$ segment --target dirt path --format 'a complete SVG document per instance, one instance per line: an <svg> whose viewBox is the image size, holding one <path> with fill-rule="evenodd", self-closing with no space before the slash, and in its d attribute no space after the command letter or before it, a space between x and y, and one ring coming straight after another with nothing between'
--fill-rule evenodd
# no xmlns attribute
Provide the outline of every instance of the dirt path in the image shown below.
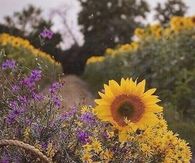
<svg viewBox="0 0 195 163"><path fill-rule="evenodd" d="M64 87L61 89L61 93L63 100L63 104L67 109L75 105L82 103L89 105L93 105L94 103L94 99L88 88L88 87L87 83L83 81L83 80L78 77L74 75L68 75L64 77L61 79L65 81Z"/></svg>

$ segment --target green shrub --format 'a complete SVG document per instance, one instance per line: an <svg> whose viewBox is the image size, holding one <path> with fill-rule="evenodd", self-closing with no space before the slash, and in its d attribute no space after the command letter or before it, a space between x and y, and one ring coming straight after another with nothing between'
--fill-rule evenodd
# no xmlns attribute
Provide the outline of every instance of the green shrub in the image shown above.
<svg viewBox="0 0 195 163"><path fill-rule="evenodd" d="M49 83L55 80L60 73L62 73L62 69L60 64L58 63L47 54L33 47L29 42L29 41L24 39L8 35L9 34L4 34L0 35L0 52L1 50L0 62L2 62L2 60L6 58L15 60L24 67L23 70L26 73L28 73L30 69L41 69L45 75L43 78L43 84Z"/></svg>
<svg viewBox="0 0 195 163"><path fill-rule="evenodd" d="M88 81L93 91L101 90L104 83L107 83L109 79L114 79L118 81L122 77L132 77L139 80L146 79L148 82L148 87L153 87L157 88L157 94L161 97L163 106L165 106L165 116L170 125L172 130L176 131L183 137L189 141L194 149L195 147L195 107L195 69L195 28L184 30L179 32L173 33L168 36L164 36L157 38L152 35L148 35L148 36L139 41L139 46L136 51L120 52L116 55L105 55L104 61L90 64L87 64L83 78Z"/></svg>
<svg viewBox="0 0 195 163"><path fill-rule="evenodd" d="M190 118L195 116L195 105L194 100L195 92L192 90L195 90L195 85L193 84L195 81L195 39L191 36L195 35L195 30L190 30L179 33L181 34L173 34L171 38L163 37L157 40L153 37L149 37L140 42L138 50L133 52L126 53L122 53L114 57L112 56L106 56L104 61L93 64L88 64L85 71L84 78L89 82L92 87L93 91L101 90L103 83L107 83L109 79L113 79L118 80L122 77L129 77L138 78L139 80L146 79L149 83L148 87L154 87L158 88L158 92L164 102L170 102L177 107L179 112L183 114L184 117L190 117Z"/></svg>

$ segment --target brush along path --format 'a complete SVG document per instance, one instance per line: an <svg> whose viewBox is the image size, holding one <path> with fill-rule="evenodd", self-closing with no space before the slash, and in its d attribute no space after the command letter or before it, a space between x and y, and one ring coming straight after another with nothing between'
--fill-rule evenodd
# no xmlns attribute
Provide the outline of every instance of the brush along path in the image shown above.
<svg viewBox="0 0 195 163"><path fill-rule="evenodd" d="M65 82L63 87L61 88L60 93L62 97L62 105L65 107L63 108L69 109L74 106L76 106L80 104L93 105L94 103L94 98L89 90L87 83L77 76L73 75L68 75L63 77L62 77L61 81L62 80Z"/></svg>

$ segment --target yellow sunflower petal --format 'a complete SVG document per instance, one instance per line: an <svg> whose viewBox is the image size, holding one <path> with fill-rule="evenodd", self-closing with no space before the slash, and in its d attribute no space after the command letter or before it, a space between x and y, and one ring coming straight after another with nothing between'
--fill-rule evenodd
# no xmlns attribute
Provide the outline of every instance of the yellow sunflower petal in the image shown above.
<svg viewBox="0 0 195 163"><path fill-rule="evenodd" d="M162 107L158 105L152 105L151 107L147 107L147 112L152 112L156 113L161 112L163 111L163 107Z"/></svg>
<svg viewBox="0 0 195 163"><path fill-rule="evenodd" d="M145 86L146 82L144 79L143 81L137 84L137 89L138 93L143 94L145 90Z"/></svg>
<svg viewBox="0 0 195 163"><path fill-rule="evenodd" d="M109 86L105 84L104 83L105 95L108 96L110 98L112 98L114 96Z"/></svg>
<svg viewBox="0 0 195 163"><path fill-rule="evenodd" d="M134 87L134 93L133 91L134 95L140 96L143 96L143 94L145 90L145 83L146 83L144 79L143 81L137 84L136 87L135 89Z"/></svg>
<svg viewBox="0 0 195 163"><path fill-rule="evenodd" d="M128 94L129 93L128 89L129 91L128 86L129 88L128 79L125 80L123 77L121 80L121 88L123 92L123 94Z"/></svg>
<svg viewBox="0 0 195 163"><path fill-rule="evenodd" d="M152 94L157 90L155 89L151 89L145 92L144 93L145 89L146 81L144 80L139 83L136 82L138 81L133 81L131 77L126 79L122 78L120 84L120 85L115 81L113 80L109 81L109 85L104 85L105 93L106 94L104 94L100 92L101 99L99 99L95 100L95 101L97 105L95 108L96 112L96 115L103 121L107 121L109 122L119 130L126 129L127 123L125 122L125 118L134 124L139 128L141 128L147 125L152 125L156 122L157 118L158 117L154 114L162 111L162 107L156 104L160 101L158 98L159 97Z"/></svg>
<svg viewBox="0 0 195 163"><path fill-rule="evenodd" d="M109 101L108 101L101 99L96 99L95 102L96 104L104 106L108 106L109 105Z"/></svg>
<svg viewBox="0 0 195 163"><path fill-rule="evenodd" d="M150 89L143 94L146 95L150 95L155 94L153 93L157 90L154 88L152 89Z"/></svg>
<svg viewBox="0 0 195 163"><path fill-rule="evenodd" d="M102 99L108 102L113 100L113 97L112 96L108 96L100 92L98 92L98 93Z"/></svg>
<svg viewBox="0 0 195 163"><path fill-rule="evenodd" d="M112 95L118 95L122 92L121 91L120 87L116 81L112 80L110 80L109 83L110 88L112 93L114 94Z"/></svg>
<svg viewBox="0 0 195 163"><path fill-rule="evenodd" d="M145 96L142 98L143 102L147 105L146 106L157 103L161 101L162 100L158 99L158 96L150 95L152 96Z"/></svg>

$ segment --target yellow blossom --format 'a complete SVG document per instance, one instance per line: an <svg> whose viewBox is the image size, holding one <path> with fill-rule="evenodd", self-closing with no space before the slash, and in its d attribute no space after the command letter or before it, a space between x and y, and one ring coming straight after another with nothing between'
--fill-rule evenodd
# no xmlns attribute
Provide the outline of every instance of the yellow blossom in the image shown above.
<svg viewBox="0 0 195 163"><path fill-rule="evenodd" d="M143 37L145 33L144 29L140 28L136 28L134 33L136 37L137 35L138 38L142 38Z"/></svg>
<svg viewBox="0 0 195 163"><path fill-rule="evenodd" d="M86 152L90 152L92 149L92 145L88 143L83 146L83 147Z"/></svg>
<svg viewBox="0 0 195 163"><path fill-rule="evenodd" d="M153 151L152 150L150 146L147 146L149 145L144 143L142 144L141 145L141 150L145 156L151 156Z"/></svg>
<svg viewBox="0 0 195 163"><path fill-rule="evenodd" d="M24 138L26 141L29 137L30 133L31 130L30 127L27 127L24 132Z"/></svg>
<svg viewBox="0 0 195 163"><path fill-rule="evenodd" d="M46 152L48 157L51 158L55 155L56 151L55 148L54 148L52 143L49 143L47 148L47 152Z"/></svg>
<svg viewBox="0 0 195 163"><path fill-rule="evenodd" d="M76 121L75 124L77 124L80 128L83 124L83 123L79 121Z"/></svg>
<svg viewBox="0 0 195 163"><path fill-rule="evenodd" d="M106 150L101 152L100 154L100 158L103 160L107 160L108 161L112 159L113 155L113 154L110 150L106 149Z"/></svg>
<svg viewBox="0 0 195 163"><path fill-rule="evenodd" d="M83 114L90 111L89 108L89 106L85 105L81 107L81 114Z"/></svg>
<svg viewBox="0 0 195 163"><path fill-rule="evenodd" d="M10 45L17 48L18 47L22 47L32 52L32 53L35 57L39 57L38 56L45 59L54 64L59 65L59 63L58 63L48 54L39 50L32 46L28 40L18 37L13 36L6 33L2 33L4 34L0 34L0 44L5 45Z"/></svg>
<svg viewBox="0 0 195 163"><path fill-rule="evenodd" d="M92 141L92 149L97 153L101 151L102 151L101 143L96 139Z"/></svg>
<svg viewBox="0 0 195 163"><path fill-rule="evenodd" d="M82 161L85 163L92 163L93 162L91 158L92 157L90 153L87 152L83 154L85 155L82 156Z"/></svg>
<svg viewBox="0 0 195 163"><path fill-rule="evenodd" d="M103 56L94 56L90 57L87 61L87 64L95 63L104 61L105 57Z"/></svg>
<svg viewBox="0 0 195 163"><path fill-rule="evenodd" d="M110 48L109 48L105 50L107 51L106 52L105 51L106 55L110 55L113 56L117 53L114 52L116 51Z"/></svg>
<svg viewBox="0 0 195 163"><path fill-rule="evenodd" d="M42 147L37 140L34 146L36 148L40 150L41 151L42 151Z"/></svg>
<svg viewBox="0 0 195 163"><path fill-rule="evenodd" d="M108 131L106 132L108 136L108 138L112 138L114 136L114 132L112 131Z"/></svg>

